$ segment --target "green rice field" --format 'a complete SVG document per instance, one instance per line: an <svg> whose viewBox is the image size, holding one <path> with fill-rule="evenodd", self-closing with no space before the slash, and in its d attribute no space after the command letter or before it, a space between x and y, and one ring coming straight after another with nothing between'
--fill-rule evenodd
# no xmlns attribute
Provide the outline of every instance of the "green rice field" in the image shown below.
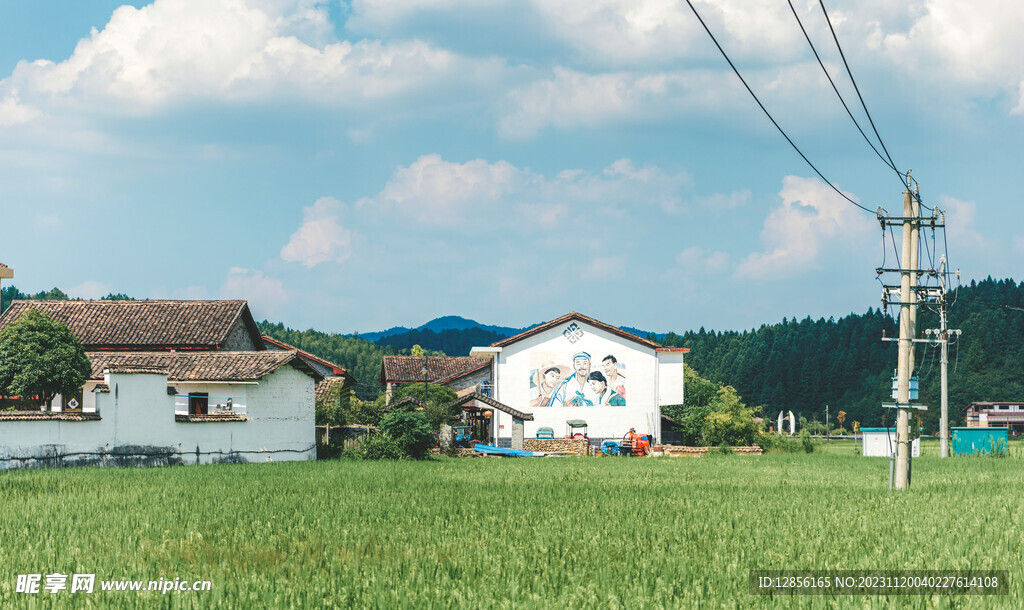
<svg viewBox="0 0 1024 610"><path fill-rule="evenodd" d="M191 608L684 608L809 607L1018 608L1024 605L1024 510L1022 459L965 458L942 460L927 456L914 461L913 488L900 493L887 490L888 460L854 456L851 443L844 452L689 458L436 459L424 462L368 462L350 461L132 469L92 468L0 472L0 607ZM774 569L861 570L1008 570L1009 594L1001 596L754 596L748 591L748 571ZM120 591L16 593L18 574L91 573L99 580L210 580L210 591Z"/></svg>

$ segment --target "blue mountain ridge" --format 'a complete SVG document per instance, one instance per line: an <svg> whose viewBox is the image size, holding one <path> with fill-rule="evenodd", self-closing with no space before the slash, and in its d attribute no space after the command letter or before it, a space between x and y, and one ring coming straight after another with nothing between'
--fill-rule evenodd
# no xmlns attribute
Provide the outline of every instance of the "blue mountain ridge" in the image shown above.
<svg viewBox="0 0 1024 610"><path fill-rule="evenodd" d="M357 334L360 338L370 341L376 341L380 339L409 332L413 330L430 330L434 332L441 332L447 330L466 330L476 328L498 334L506 337L511 336L543 323L543 322L519 328L482 324L474 320L452 315L447 315L433 319L414 329L401 326L393 327L386 330ZM645 338L651 333L647 331L625 326L621 329ZM655 336L659 339L664 337L665 333L656 333Z"/></svg>

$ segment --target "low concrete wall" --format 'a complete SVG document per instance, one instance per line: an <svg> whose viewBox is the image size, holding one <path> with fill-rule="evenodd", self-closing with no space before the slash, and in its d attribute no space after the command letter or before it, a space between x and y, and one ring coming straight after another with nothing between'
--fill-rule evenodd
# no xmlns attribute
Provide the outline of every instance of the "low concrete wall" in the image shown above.
<svg viewBox="0 0 1024 610"><path fill-rule="evenodd" d="M656 445L653 449L654 454L660 452L664 455L671 457L699 457L716 448L708 447L674 446L672 445ZM758 455L762 454L762 448L758 446L742 446L738 447L731 447L732 452L739 455Z"/></svg>
<svg viewBox="0 0 1024 610"><path fill-rule="evenodd" d="M590 454L589 447L589 441L586 439L524 439L523 444L523 449L527 451L537 451L548 453L568 454L580 456L586 456Z"/></svg>

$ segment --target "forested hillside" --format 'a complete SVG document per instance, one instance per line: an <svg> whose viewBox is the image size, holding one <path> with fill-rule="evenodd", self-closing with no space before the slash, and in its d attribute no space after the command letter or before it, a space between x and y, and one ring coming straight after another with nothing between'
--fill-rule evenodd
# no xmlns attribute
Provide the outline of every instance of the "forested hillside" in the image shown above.
<svg viewBox="0 0 1024 610"><path fill-rule="evenodd" d="M793 410L796 415L823 421L826 404L832 414L844 409L848 421L858 420L864 425L879 425L883 418L882 402L888 401L897 352L896 342L881 341L883 333L890 338L898 335L895 320L876 309L861 315L850 315L837 320L789 320L744 332L689 331L681 336L670 333L661 343L691 348L686 361L703 377L734 386L748 404L765 406L764 415L774 418L780 410ZM949 370L950 419L963 423L963 411L970 402L1024 400L1024 286L1012 280L973 282L950 295L949 327L963 329L963 334L951 344ZM921 378L920 401L930 407L923 419L926 431L936 430L939 413L939 347L918 343L916 372ZM925 307L919 317L919 329L938 328L938 314Z"/></svg>
<svg viewBox="0 0 1024 610"><path fill-rule="evenodd" d="M331 334L310 329L302 331L287 328L281 323L274 324L265 320L257 324L262 333L342 366L355 377L358 383L355 389L356 396L364 400L374 400L382 391L379 381L382 358L386 355L408 354L410 350L402 350L389 346L382 346L355 336ZM440 352L432 351L430 355L440 355Z"/></svg>

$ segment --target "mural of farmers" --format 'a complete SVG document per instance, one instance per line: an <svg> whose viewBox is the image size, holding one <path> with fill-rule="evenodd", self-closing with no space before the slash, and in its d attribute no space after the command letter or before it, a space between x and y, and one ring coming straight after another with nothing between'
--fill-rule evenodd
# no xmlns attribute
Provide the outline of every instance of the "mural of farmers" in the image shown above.
<svg viewBox="0 0 1024 610"><path fill-rule="evenodd" d="M619 367L617 359L614 355L607 355L602 361L603 373L609 389L618 394L623 400L623 405L626 396L625 377Z"/></svg>
<svg viewBox="0 0 1024 610"><path fill-rule="evenodd" d="M560 385L563 378L568 374L569 368L548 361L535 371L531 390L532 394L530 405L533 407L546 407L551 406L551 400L555 391Z"/></svg>
<svg viewBox="0 0 1024 610"><path fill-rule="evenodd" d="M530 385L530 407L565 407L626 406L624 366L610 353L600 361L600 370L589 352L579 351L571 355L572 367L557 364L558 356L550 353L538 354L536 362L543 362L540 366L531 370Z"/></svg>
<svg viewBox="0 0 1024 610"><path fill-rule="evenodd" d="M594 406L625 406L625 399L614 390L610 388L604 375L599 371L593 371L588 377L588 381L592 389L596 396L596 401Z"/></svg>
<svg viewBox="0 0 1024 610"><path fill-rule="evenodd" d="M574 373L564 380L556 390L550 403L552 407L563 406L594 406L596 396L588 382L591 366L591 355L586 352L578 352L572 356Z"/></svg>

